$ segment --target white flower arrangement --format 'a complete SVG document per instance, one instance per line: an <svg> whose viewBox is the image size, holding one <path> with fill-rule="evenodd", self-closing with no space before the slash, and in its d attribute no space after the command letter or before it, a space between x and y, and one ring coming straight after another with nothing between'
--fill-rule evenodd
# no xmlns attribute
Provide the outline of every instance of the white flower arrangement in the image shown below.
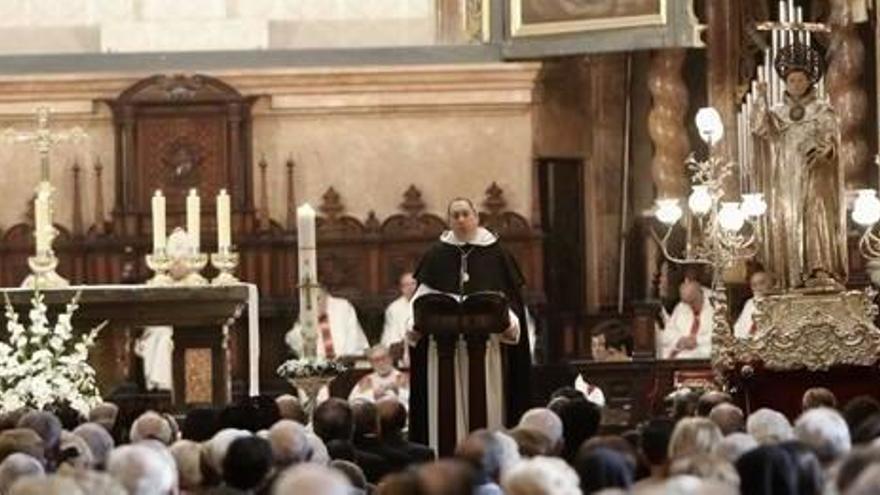
<svg viewBox="0 0 880 495"><path fill-rule="evenodd" d="M0 342L0 413L12 411L24 407L39 409L49 406L66 403L84 415L101 400L95 377L95 370L87 361L89 350L94 344L99 331L105 326L106 322L75 339L71 320L78 306L79 293L67 304L65 312L59 315L54 326L50 327L43 295L37 290L31 300L32 307L29 313L30 326L23 325L9 300L8 295L4 292L6 325L8 342Z"/></svg>
<svg viewBox="0 0 880 495"><path fill-rule="evenodd" d="M349 369L347 365L341 362L333 360L327 360L321 357L291 359L281 364L277 370L278 375L285 379L320 377L334 377L343 373Z"/></svg>

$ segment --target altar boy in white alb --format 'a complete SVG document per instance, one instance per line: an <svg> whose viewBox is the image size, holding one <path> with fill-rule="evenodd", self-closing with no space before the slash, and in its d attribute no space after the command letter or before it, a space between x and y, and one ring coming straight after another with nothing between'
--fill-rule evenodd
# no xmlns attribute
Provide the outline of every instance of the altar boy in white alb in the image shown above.
<svg viewBox="0 0 880 495"><path fill-rule="evenodd" d="M751 290L754 296L747 300L737 320L734 325L734 336L739 339L747 339L753 336L757 333L758 329L753 320L753 316L756 310L755 299L764 295L772 288L773 280L770 274L762 270L753 273L749 281Z"/></svg>
<svg viewBox="0 0 880 495"><path fill-rule="evenodd" d="M710 291L701 285L698 281L688 278L679 286L680 301L675 307L660 335L658 343L659 357L663 359L710 359L714 311L710 299Z"/></svg>
<svg viewBox="0 0 880 495"><path fill-rule="evenodd" d="M362 356L370 345L358 320L355 308L348 300L330 295L323 287L318 294L318 306L319 310L317 336L317 356L332 359L344 356ZM299 320L286 335L285 340L288 345L297 355L302 356L302 328Z"/></svg>

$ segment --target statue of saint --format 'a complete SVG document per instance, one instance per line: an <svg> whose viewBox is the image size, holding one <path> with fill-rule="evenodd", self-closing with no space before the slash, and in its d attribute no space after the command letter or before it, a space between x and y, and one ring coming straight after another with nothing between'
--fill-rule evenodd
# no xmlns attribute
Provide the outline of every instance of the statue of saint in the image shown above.
<svg viewBox="0 0 880 495"><path fill-rule="evenodd" d="M765 84L761 84L752 122L753 132L766 143L769 153L767 167L769 207L765 242L769 243L770 259L766 262L776 274L783 289L811 285L821 285L845 282L847 269L846 255L845 210L842 173L837 154L837 124L834 112L827 101L817 98L815 86L822 74L822 59L818 52L803 43L793 43L780 50L774 62L775 70L785 82L784 101L768 109Z"/></svg>

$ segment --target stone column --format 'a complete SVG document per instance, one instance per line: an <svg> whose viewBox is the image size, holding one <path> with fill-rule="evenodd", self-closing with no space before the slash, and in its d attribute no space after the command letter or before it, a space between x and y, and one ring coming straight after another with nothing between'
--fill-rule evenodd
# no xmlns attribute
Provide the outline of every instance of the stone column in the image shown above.
<svg viewBox="0 0 880 495"><path fill-rule="evenodd" d="M689 142L684 120L688 104L688 91L682 75L682 69L685 59L685 49L668 49L655 51L652 58L648 76L648 82L653 104L648 117L649 132L654 148L654 154L652 160L652 174L658 198L684 197L687 190L687 183L685 175L685 162L689 149Z"/></svg>
<svg viewBox="0 0 880 495"><path fill-rule="evenodd" d="M739 70L739 62L741 1L736 0L714 0L706 3L708 22L708 38L707 42L708 56L708 102L720 113L724 126L724 138L715 148L715 152L727 158L736 160L737 127L736 110L736 93ZM725 197L730 200L738 200L740 191L739 174L734 173L729 175L724 184Z"/></svg>

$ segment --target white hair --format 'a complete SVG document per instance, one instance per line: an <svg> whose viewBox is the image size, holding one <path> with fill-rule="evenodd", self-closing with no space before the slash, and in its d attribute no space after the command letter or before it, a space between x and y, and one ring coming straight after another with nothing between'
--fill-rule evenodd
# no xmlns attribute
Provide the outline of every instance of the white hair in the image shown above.
<svg viewBox="0 0 880 495"><path fill-rule="evenodd" d="M233 441L239 438L250 436L250 432L243 430L228 428L216 433L211 439L204 443L205 460L209 467L218 474L222 475L223 471L223 462L229 447Z"/></svg>
<svg viewBox="0 0 880 495"><path fill-rule="evenodd" d="M90 449L93 457L94 464L99 467L105 466L107 459L110 452L114 447L114 442L113 438L104 427L96 423L85 423L75 428L72 433L77 436L83 439Z"/></svg>
<svg viewBox="0 0 880 495"><path fill-rule="evenodd" d="M157 451L145 444L135 444L122 446L112 451L109 457L107 468L107 472L123 485L129 495L167 495L177 488L177 473Z"/></svg>
<svg viewBox="0 0 880 495"><path fill-rule="evenodd" d="M88 469L94 467L94 458L90 448L84 439L67 431L61 431L60 451L65 455L69 450L76 451L76 455L71 455L63 462L74 468Z"/></svg>
<svg viewBox="0 0 880 495"><path fill-rule="evenodd" d="M720 442L722 438L721 432L717 425L709 419L700 417L687 417L680 420L673 430L668 447L668 458L672 460L682 457L693 455L703 455L712 453Z"/></svg>
<svg viewBox="0 0 880 495"><path fill-rule="evenodd" d="M322 439L312 432L307 432L307 437L312 453L309 462L323 465L327 465L331 460L326 446Z"/></svg>
<svg viewBox="0 0 880 495"><path fill-rule="evenodd" d="M530 459L524 460L513 467L502 477L502 485L504 493L508 495L581 495L580 480L575 470L559 458L537 456Z"/></svg>
<svg viewBox="0 0 880 495"><path fill-rule="evenodd" d="M761 408L751 414L748 418L746 426L747 432L761 445L780 443L789 440L793 438L793 433L791 425L787 418L782 414L774 410L766 408Z"/></svg>
<svg viewBox="0 0 880 495"><path fill-rule="evenodd" d="M351 488L349 481L341 472L326 466L310 463L304 463L292 467L284 471L280 476L273 491L273 495L298 495L302 494L317 495L349 495Z"/></svg>
<svg viewBox="0 0 880 495"><path fill-rule="evenodd" d="M522 415L518 426L535 430L546 436L554 447L558 446L563 440L564 431L562 421L556 413L547 408L532 408Z"/></svg>
<svg viewBox="0 0 880 495"><path fill-rule="evenodd" d="M178 479L179 487L185 490L193 490L199 488L203 482L203 475L201 467L201 458L202 448L201 444L188 440L179 440L172 445L169 450L175 461L178 471Z"/></svg>
<svg viewBox="0 0 880 495"><path fill-rule="evenodd" d="M153 411L147 411L137 418L132 425L129 436L132 443L136 443L148 439L156 440L166 445L169 445L174 442L172 427L166 418Z"/></svg>
<svg viewBox="0 0 880 495"><path fill-rule="evenodd" d="M503 431L495 431L493 434L501 448L499 467L500 475L502 475L510 469L522 461L519 451L518 445L512 437Z"/></svg>
<svg viewBox="0 0 880 495"><path fill-rule="evenodd" d="M804 412L797 420L794 427L794 433L797 439L812 449L823 464L830 462L839 458L849 451L851 447L851 439L847 423L836 410L824 407L819 407Z"/></svg>
<svg viewBox="0 0 880 495"><path fill-rule="evenodd" d="M750 434L739 432L735 432L724 437L715 449L715 453L729 462L733 464L744 454L758 446L758 442Z"/></svg>
<svg viewBox="0 0 880 495"><path fill-rule="evenodd" d="M56 475L44 477L23 477L13 484L7 495L84 495L82 491L73 479Z"/></svg>
<svg viewBox="0 0 880 495"><path fill-rule="evenodd" d="M269 429L267 438L271 446L274 463L278 466L284 467L303 462L307 462L310 458L312 454L312 446L310 445L306 428L302 425L294 421L288 420L280 420Z"/></svg>
<svg viewBox="0 0 880 495"><path fill-rule="evenodd" d="M18 479L29 476L42 476L44 473L44 467L38 460L26 454L20 453L13 453L5 458L0 465L0 494L5 494Z"/></svg>

